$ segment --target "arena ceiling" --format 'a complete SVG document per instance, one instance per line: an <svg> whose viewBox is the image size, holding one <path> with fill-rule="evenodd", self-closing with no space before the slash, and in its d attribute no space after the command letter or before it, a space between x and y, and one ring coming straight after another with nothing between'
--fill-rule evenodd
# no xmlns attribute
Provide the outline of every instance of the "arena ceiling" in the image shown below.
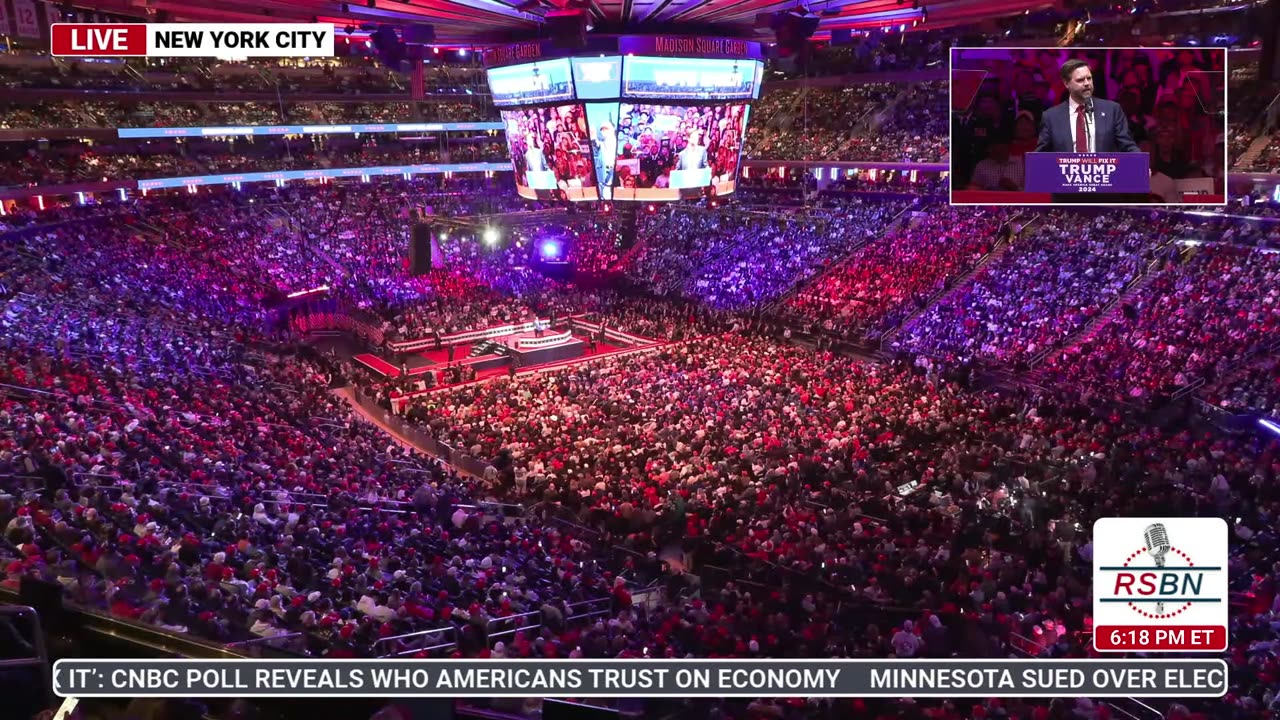
<svg viewBox="0 0 1280 720"><path fill-rule="evenodd" d="M536 37L547 13L558 9L580 7L588 12L597 31L613 32L681 30L770 39L770 30L757 28L757 14L794 10L802 6L820 18L816 39L827 39L832 29L868 29L878 27L901 27L938 28L1007 16L1053 5L1052 0L812 0L803 6L793 0L350 0L219 0L210 3L187 0L83 0L74 6L132 15L164 15L167 21L214 22L331 22L341 27L373 23L405 24L418 23L434 25L439 43L454 45L474 45Z"/></svg>

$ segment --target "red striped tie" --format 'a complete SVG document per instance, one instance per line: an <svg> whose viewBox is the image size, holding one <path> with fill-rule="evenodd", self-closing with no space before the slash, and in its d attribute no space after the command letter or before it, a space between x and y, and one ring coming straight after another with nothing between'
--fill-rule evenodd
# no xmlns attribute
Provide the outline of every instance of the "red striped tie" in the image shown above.
<svg viewBox="0 0 1280 720"><path fill-rule="evenodd" d="M1089 152L1089 147L1087 135L1085 116L1085 107L1078 104L1076 116L1076 130L1075 151L1085 153Z"/></svg>

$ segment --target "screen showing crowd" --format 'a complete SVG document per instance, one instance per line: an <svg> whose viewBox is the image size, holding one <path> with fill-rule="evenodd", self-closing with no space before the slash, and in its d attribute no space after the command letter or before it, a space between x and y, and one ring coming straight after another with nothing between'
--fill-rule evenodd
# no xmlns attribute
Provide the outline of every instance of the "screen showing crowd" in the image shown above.
<svg viewBox="0 0 1280 720"><path fill-rule="evenodd" d="M737 99L751 99L758 96L763 63L753 60L649 57L636 56L625 59L623 78L623 94L625 98L648 99L730 100Z"/></svg>
<svg viewBox="0 0 1280 720"><path fill-rule="evenodd" d="M494 105L500 107L579 100L633 99L648 100L748 100L758 98L764 64L757 60L628 56L593 56L555 59L489 69L487 75Z"/></svg>
<svg viewBox="0 0 1280 720"><path fill-rule="evenodd" d="M535 199L595 200L599 198L596 186L596 175L592 154L592 146L584 107L578 104L503 110L502 114L518 193L523 197Z"/></svg>
<svg viewBox="0 0 1280 720"><path fill-rule="evenodd" d="M1221 49L1153 48L1071 49L952 48L952 112L951 161L953 201L960 202L957 191L1018 192L1026 188L1025 161L1028 152L1148 153L1151 178L1148 203L1190 203L1225 194L1225 52ZM1076 75L1092 77L1087 103L1090 111L1085 140L1079 140L1068 109L1078 106L1061 75L1065 68L1077 68Z"/></svg>
<svg viewBox="0 0 1280 720"><path fill-rule="evenodd" d="M575 99L575 91L570 62L568 57L540 62L490 69L487 74L493 104L499 107L546 102L563 102Z"/></svg>
<svg viewBox="0 0 1280 720"><path fill-rule="evenodd" d="M744 104L686 106L622 103L610 106L604 104L589 111L595 144L600 150L602 176L616 200L671 200L708 194L723 195L734 191L749 108ZM610 107L617 108L617 122L607 116Z"/></svg>

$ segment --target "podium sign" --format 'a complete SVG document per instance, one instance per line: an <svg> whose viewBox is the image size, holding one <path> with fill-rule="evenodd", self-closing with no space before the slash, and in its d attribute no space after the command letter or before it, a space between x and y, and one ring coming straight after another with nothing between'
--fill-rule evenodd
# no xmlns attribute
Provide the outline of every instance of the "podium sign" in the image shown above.
<svg viewBox="0 0 1280 720"><path fill-rule="evenodd" d="M1033 153L1025 154L1025 191L1032 192L1061 194L1100 193L1149 194L1150 187L1149 157L1147 153Z"/></svg>
<svg viewBox="0 0 1280 720"><path fill-rule="evenodd" d="M536 171L531 170L526 172L526 176L527 186L534 189L547 190L555 190L557 187L557 178L554 170Z"/></svg>
<svg viewBox="0 0 1280 720"><path fill-rule="evenodd" d="M711 184L712 177L710 168L700 168L702 169L672 170L669 174L669 187L674 188L700 188Z"/></svg>

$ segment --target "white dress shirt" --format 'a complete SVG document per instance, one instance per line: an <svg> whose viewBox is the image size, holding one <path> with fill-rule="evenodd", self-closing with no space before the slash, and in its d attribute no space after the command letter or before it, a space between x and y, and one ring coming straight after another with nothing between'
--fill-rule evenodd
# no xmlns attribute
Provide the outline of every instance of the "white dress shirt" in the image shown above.
<svg viewBox="0 0 1280 720"><path fill-rule="evenodd" d="M1085 115L1085 120L1088 138L1088 151L1092 153L1097 152L1096 137L1093 114L1086 110ZM1077 130L1076 119L1077 109L1080 105L1073 99L1069 99L1069 126L1071 134L1073 152L1076 145L1076 134Z"/></svg>

